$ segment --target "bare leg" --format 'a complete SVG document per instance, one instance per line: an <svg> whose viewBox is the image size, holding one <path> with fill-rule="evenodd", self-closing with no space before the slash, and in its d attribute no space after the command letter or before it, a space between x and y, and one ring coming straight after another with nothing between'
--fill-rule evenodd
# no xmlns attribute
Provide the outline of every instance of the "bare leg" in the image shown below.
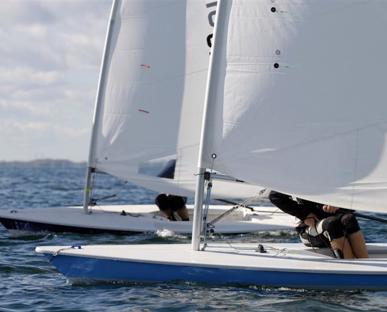
<svg viewBox="0 0 387 312"><path fill-rule="evenodd" d="M185 206L184 208L179 209L177 212L180 217L182 220L186 220L189 221L189 215L188 210Z"/></svg>
<svg viewBox="0 0 387 312"><path fill-rule="evenodd" d="M169 220L173 220L172 216L173 216L172 210L168 209L169 210L160 210L160 215L165 218Z"/></svg>
<svg viewBox="0 0 387 312"><path fill-rule="evenodd" d="M368 258L368 252L365 241L364 237L361 231L358 231L348 236L349 240L353 253L356 257L357 258Z"/></svg>
<svg viewBox="0 0 387 312"><path fill-rule="evenodd" d="M312 213L310 213L303 222L308 226L310 227L314 227L316 226L316 222L319 221L316 216Z"/></svg>
<svg viewBox="0 0 387 312"><path fill-rule="evenodd" d="M345 259L351 259L355 258L355 257L352 250L351 245L348 240L344 237L340 237L342 238L334 239L331 241L331 245L332 249L339 250L341 250Z"/></svg>

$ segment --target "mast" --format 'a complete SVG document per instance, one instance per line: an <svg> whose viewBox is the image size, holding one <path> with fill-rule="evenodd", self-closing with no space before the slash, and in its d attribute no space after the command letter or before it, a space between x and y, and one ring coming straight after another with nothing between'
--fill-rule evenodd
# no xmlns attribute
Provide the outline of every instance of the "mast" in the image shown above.
<svg viewBox="0 0 387 312"><path fill-rule="evenodd" d="M203 163L204 153L204 143L208 134L209 127L213 119L210 113L210 105L214 105L216 98L216 86L215 82L216 76L214 69L216 68L218 58L219 50L216 43L217 39L221 37L222 28L218 25L224 25L227 0L218 0L215 25L214 30L214 38L210 60L207 82L203 114L203 119L200 143L198 162L198 171L195 194L194 214L193 218L192 239L191 245L193 250L200 251L200 238L201 230L202 210L204 194L205 174L206 169Z"/></svg>
<svg viewBox="0 0 387 312"><path fill-rule="evenodd" d="M108 60L110 56L110 50L111 36L114 24L114 18L116 14L117 7L120 0L113 0L112 7L109 20L108 29L105 40L104 53L103 51L102 61L96 97L94 114L93 119L93 123L89 151L88 164L86 172L85 187L84 191L83 204L83 208L85 213L89 213L88 207L90 199L91 193L91 181L92 175L95 171L94 155L96 150L97 130L98 130L100 121L101 105L104 94L104 88L106 80L107 64Z"/></svg>

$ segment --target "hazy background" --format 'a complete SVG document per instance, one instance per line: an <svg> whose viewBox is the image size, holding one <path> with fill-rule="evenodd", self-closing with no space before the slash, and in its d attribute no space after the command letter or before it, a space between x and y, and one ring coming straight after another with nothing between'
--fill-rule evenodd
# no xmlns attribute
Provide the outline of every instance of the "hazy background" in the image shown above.
<svg viewBox="0 0 387 312"><path fill-rule="evenodd" d="M0 160L28 160L40 158L56 158L83 161L87 159L92 117L101 59L111 4L111 0L0 0Z"/></svg>

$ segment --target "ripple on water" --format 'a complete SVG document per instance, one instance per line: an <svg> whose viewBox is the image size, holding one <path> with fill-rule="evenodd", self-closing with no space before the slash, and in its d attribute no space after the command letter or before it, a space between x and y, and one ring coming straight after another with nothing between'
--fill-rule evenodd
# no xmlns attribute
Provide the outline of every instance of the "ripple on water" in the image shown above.
<svg viewBox="0 0 387 312"><path fill-rule="evenodd" d="M314 291L252 287L210 287L194 283L146 284L112 284L72 285L47 262L45 258L34 253L35 245L114 244L158 243L188 243L191 237L183 235L160 235L153 233L147 233L129 236L104 235L48 234L10 238L7 232L0 228L0 311L159 311L213 311L217 310L246 311L357 311L369 310L380 311L386 310L386 292ZM80 166L70 166L62 168L23 168L0 166L0 210L28 207L47 207L55 205L73 205L81 202L84 176L84 168ZM102 176L97 179L98 192L94 196L99 197L112 194L118 195L105 203L152 203L156 194L122 182L109 176ZM298 241L297 236L286 232L276 233L267 232L260 235L253 234L247 235L215 236L208 238L210 242L214 240L226 242L266 242L282 240L287 242ZM361 223L368 239L374 241L385 241L387 229L384 225L369 221L362 221Z"/></svg>

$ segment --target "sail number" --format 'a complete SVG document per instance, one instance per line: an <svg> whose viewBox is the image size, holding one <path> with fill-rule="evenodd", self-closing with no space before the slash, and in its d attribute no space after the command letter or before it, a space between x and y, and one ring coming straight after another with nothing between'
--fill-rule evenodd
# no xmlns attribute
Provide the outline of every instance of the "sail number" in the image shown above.
<svg viewBox="0 0 387 312"><path fill-rule="evenodd" d="M208 3L207 2L206 7L209 9L208 18L209 25L213 28L215 24L215 17L216 13L217 1L213 1ZM213 32L206 37L208 47L212 48Z"/></svg>

